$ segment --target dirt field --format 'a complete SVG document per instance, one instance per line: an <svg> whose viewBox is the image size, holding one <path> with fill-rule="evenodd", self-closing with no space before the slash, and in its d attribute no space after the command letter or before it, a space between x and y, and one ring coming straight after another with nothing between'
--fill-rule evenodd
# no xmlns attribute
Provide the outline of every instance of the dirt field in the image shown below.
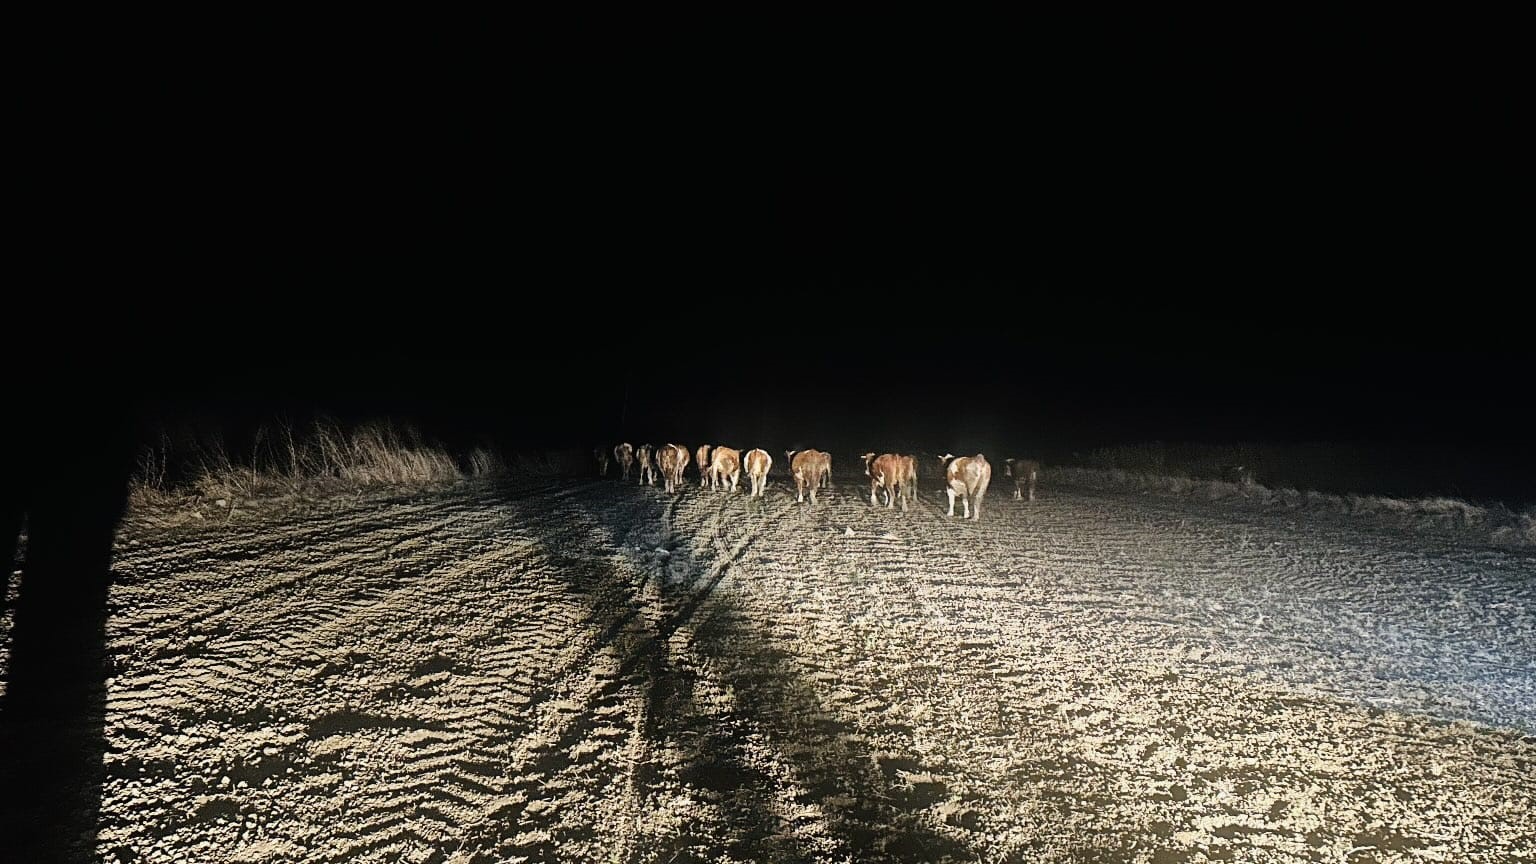
<svg viewBox="0 0 1536 864"><path fill-rule="evenodd" d="M795 503L779 473L764 502L699 490L692 475L680 496L610 480L529 481L412 497L357 499L286 519L233 517L225 527L120 533L108 640L116 668L107 690L107 765L98 848L103 860L159 862L401 862L1126 861L1514 862L1536 859L1536 556L1431 537L1383 533L1334 516L1238 514L1192 501L1044 486L1038 502L1014 502L999 476L977 525L945 517L930 483L910 514L870 507L865 486L848 476L812 511Z"/></svg>

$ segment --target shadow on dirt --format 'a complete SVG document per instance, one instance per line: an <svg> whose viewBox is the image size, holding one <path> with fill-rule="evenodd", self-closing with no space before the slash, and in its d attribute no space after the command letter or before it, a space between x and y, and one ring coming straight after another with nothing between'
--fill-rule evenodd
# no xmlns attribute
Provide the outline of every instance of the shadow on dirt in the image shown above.
<svg viewBox="0 0 1536 864"><path fill-rule="evenodd" d="M706 547L691 532L673 533L671 499L655 489L626 489L620 506L609 496L586 496L558 504L570 512L561 529L541 539L593 614L589 620L624 661L607 690L638 686L644 694L645 712L641 730L650 757L636 767L631 784L645 811L679 816L675 830L659 833L632 851L629 860L686 862L741 861L806 862L833 860L934 862L975 858L963 845L930 829L926 809L935 801L932 789L902 787L891 772L912 761L873 751L854 727L825 704L789 654L777 648L718 583L729 575L745 541L719 537ZM587 716L550 749L552 767L591 730L593 718ZM498 854L559 854L560 838L556 832L541 847L509 846L510 837L495 838ZM755 519L766 503L739 497L740 512L726 520ZM702 810L668 814L668 803L681 790ZM635 569L614 567L609 561L615 552L631 557ZM521 819L517 830L527 837L528 824ZM685 488L684 495L716 494Z"/></svg>
<svg viewBox="0 0 1536 864"><path fill-rule="evenodd" d="M29 448L6 448L4 456L28 460L28 464L7 464L0 485L0 598L9 596L23 518L27 527L25 562L13 609L0 608L0 614L14 615L6 657L6 688L0 703L0 788L7 793L0 809L0 845L7 861L93 861L104 772L105 682L110 670L105 648L113 536L125 502L130 461L126 435L113 437L111 418L90 418L101 422L94 426L62 426L60 433Z"/></svg>

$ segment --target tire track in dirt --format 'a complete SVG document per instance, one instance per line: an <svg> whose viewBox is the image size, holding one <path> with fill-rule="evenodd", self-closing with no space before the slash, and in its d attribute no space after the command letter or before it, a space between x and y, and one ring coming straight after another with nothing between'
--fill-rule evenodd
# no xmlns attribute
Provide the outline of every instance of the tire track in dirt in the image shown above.
<svg viewBox="0 0 1536 864"><path fill-rule="evenodd" d="M515 749L508 773L528 787L534 778L561 778L581 773L585 765L605 762L627 767L622 791L631 813L639 811L637 769L648 761L647 743L657 736L658 692L670 671L665 668L674 633L684 626L724 576L731 562L741 555L750 538L742 536L730 544L716 532L709 537L719 554L674 595L660 589L669 579L667 562L643 559L632 565L639 578L620 579L606 598L613 604L596 616L613 618L575 665L564 670L550 689L562 696L536 736ZM557 817L558 806L521 816L515 834L488 818L482 821L487 827L476 839L496 855L553 854L552 837L566 838L559 855L570 854L570 837L582 835L585 826ZM613 539L627 546L637 532L647 548L655 539L663 539L662 552L675 533L669 524L682 498L670 497L658 506L642 497L635 503L643 513L636 528ZM632 849L628 833L620 831L619 850ZM637 523L633 511L615 522L620 525Z"/></svg>
<svg viewBox="0 0 1536 864"><path fill-rule="evenodd" d="M993 502L979 525L944 518L928 494L908 515L869 507L867 496L834 492L812 510L775 486L760 503L686 486L680 495L596 480L543 492L477 489L369 517L363 505L340 522L365 534L311 532L294 545L277 519L239 540L261 560L177 554L185 569L169 570L143 544L119 560L137 597L110 626L121 669L108 691L108 770L99 843L103 859L154 861L435 861L866 860L1503 860L1536 837L1526 778L1536 770L1536 739L1299 694L1254 674L1215 641L1209 609L1242 583L1219 565L1228 541L1217 518L1070 494L1015 507ZM1295 585L1322 578L1306 562L1334 556L1333 536L1317 547L1266 553ZM1361 581L1381 581L1413 556L1407 539L1396 558L1357 548ZM253 593L200 607L187 586ZM289 578L309 567L323 571L273 592L240 581ZM193 618L182 640L156 599ZM1471 590L1471 608L1521 596ZM1155 620L1186 600L1204 612ZM1514 619L1500 606L1489 620L1502 627Z"/></svg>
<svg viewBox="0 0 1536 864"><path fill-rule="evenodd" d="M1059 520L990 508L991 520L975 525L949 519L927 499L909 515L869 507L866 499L855 508L842 501L827 520L854 528L852 539L823 531L809 548L854 550L842 566L876 575L872 585L854 580L864 612L876 626L804 627L789 643L842 638L838 653L878 657L880 633L927 648L928 656L883 659L836 682L848 706L890 717L902 713L894 692L912 698L921 712L948 699L988 707L967 717L969 751L892 738L895 778L949 795L933 809L936 818L1015 839L996 854L1044 854L1082 844L1083 828L1052 833L1038 826L1062 822L1055 801L1078 812L1123 813L1126 825L1094 853L1131 858L1150 844L1185 850L1209 840L1218 854L1242 839L1304 855L1315 847L1375 838L1388 844L1416 842L1409 835L1371 835L1368 819L1296 830L1274 824L1285 814L1305 815L1303 804L1336 795L1356 801L1371 781L1306 771L1307 748L1327 749L1328 735L1383 734L1402 719L1326 701L1302 699L1245 679L1243 670L1220 658L1198 665L1140 642L1141 633L1125 631L1121 606L1136 591L1135 574L1116 564L1134 556L1123 544L1102 545L1117 525L1100 514L1076 512ZM1435 787L1432 811L1447 822L1469 826L1472 813L1459 798L1473 788L1483 805L1508 813L1508 770L1487 764L1499 748L1513 744L1505 732L1476 736L1479 766L1456 777L1388 771L1403 795ZM1210 744L1217 723L1252 752L1269 752L1282 767L1275 772L1298 801L1254 793L1265 779L1262 771L1233 772L1237 751ZM1022 804L992 801L999 777L965 767L976 749L1016 768L1015 783L1034 789ZM1248 795L1252 813L1226 814L1190 804L1203 791L1238 799ZM1053 573L1057 557L1077 570L1083 561L1113 568L1102 585ZM937 752L948 771L899 755L915 748ZM1025 519L1045 542L1022 551L1020 521ZM1397 735L1421 752L1434 751L1437 736ZM946 695L920 686L949 677L965 680ZM1377 808L1411 825L1414 809L1400 806ZM1253 728L1251 702L1260 702L1271 719ZM1272 730L1285 729L1296 738L1277 747ZM1126 795L1127 778L1145 784L1143 794ZM912 688L881 674L881 664L894 669ZM847 596L849 585L825 588L829 596ZM1014 595L1003 616L985 614ZM1515 744L1527 765L1531 747ZM1500 848L1513 848L1506 832Z"/></svg>
<svg viewBox="0 0 1536 864"><path fill-rule="evenodd" d="M827 495L817 511L795 506L792 496L771 488L770 499L779 501L774 520L751 527L757 532L747 553L731 566L730 590L710 597L697 612L695 624L675 659L703 705L692 710L709 717L714 731L698 735L711 742L708 755L684 770L722 800L713 807L734 809L735 816L719 818L728 825L764 823L755 833L747 828L748 847L773 857L760 859L739 850L733 853L753 860L832 860L854 853L862 860L939 860L962 849L914 814L911 796L894 795L885 787L898 762L874 745L856 706L843 705L844 690L824 687L837 663L805 649L817 640L805 627L805 607L794 607L798 586L785 583L785 573L798 573L805 547L832 537ZM707 860L722 849L707 842L695 854ZM723 774L734 783L711 789ZM829 624L824 615L811 618ZM707 835L707 826L693 829Z"/></svg>
<svg viewBox="0 0 1536 864"><path fill-rule="evenodd" d="M532 679L516 680L498 673L527 665L529 651L543 660L537 665L569 669L585 665L581 659L592 655L592 647L565 637L590 631L593 617L584 609L568 607L565 624L551 631L547 598L570 588L560 583L568 577L559 554L546 548L536 569L539 583L528 588L543 612L532 641L493 640L481 663L477 691L488 689L513 709L485 723L479 715L449 715L450 725L443 731L454 733L452 746L422 751L398 761L402 792L371 805L382 816L378 825L341 840L333 860L351 860L371 851L423 844L437 846L448 837L463 842L465 828L489 822L519 822L526 807L538 807L535 793L542 779L521 776L512 766L517 750L500 743L512 736L535 737L545 733L541 707L555 705L555 715L570 704L550 697L549 686ZM533 528L534 536L542 535L540 518L553 522L554 516L524 513L519 529ZM398 828L406 821L438 828L425 839ZM539 545L558 546L563 535L580 533L563 528L541 536ZM522 707L533 708L533 716L520 716ZM467 641L481 641L479 634L466 634ZM524 580L535 574L532 569L519 575ZM453 728L454 719L470 728ZM481 745L465 747L466 740Z"/></svg>
<svg viewBox="0 0 1536 864"><path fill-rule="evenodd" d="M1041 739L1068 758L1052 760L1043 750L1032 770L1053 783L1039 787L1039 798L1058 798L1069 785L1087 810L1106 812L1109 800L1122 804L1126 774L1157 791L1159 776L1183 773L1157 761L1161 750L1185 768L1210 747L1206 724L1221 717L1231 738L1251 743L1250 752L1269 752L1278 765L1304 763L1308 746L1324 746L1329 729L1349 738L1357 726L1390 725L1360 707L1297 698L1248 679L1245 669L1220 656L1198 666L1146 639L1145 626L1126 627L1125 614L1146 575L1134 572L1139 550L1103 528L1103 513L1070 513L1056 526L1048 514L990 511L992 518L977 525L941 525L943 507L927 505L923 521L896 523L919 529L903 535L927 547L919 557L940 572L969 572L977 585L975 601L954 597L955 618L979 622L951 662L992 674L992 682L979 675L966 685L968 699L1002 707L1017 730L1044 723L1049 732ZM1507 810L1509 804L1496 793L1502 771L1486 765L1443 784L1434 804L1445 819L1458 810L1463 825L1471 815L1457 796L1477 788L1486 805ZM1161 783L1160 799L1182 801L1206 783L1228 796L1253 793L1257 780L1232 782L1228 751L1182 785ZM1333 839L1329 831L1286 832L1275 827L1271 811L1256 806L1260 835L1298 851ZM1012 583L1027 602L1022 616L995 619L984 612L999 596L988 588ZM1098 582L1052 576L1051 559L1098 562ZM1254 832L1228 823L1191 824L1181 835L1226 840ZM1238 721L1252 715L1240 693L1271 706L1267 711L1280 713L1261 734ZM1189 808L1171 808L1143 827L1153 837L1173 834ZM1506 734L1492 731L1480 744L1484 758L1511 743ZM1265 734L1287 726L1306 744L1279 746ZM1285 779L1293 788L1307 789L1318 779L1305 771L1294 771ZM1020 519L1044 529L1034 544L1021 543ZM1423 789L1429 779L1394 770L1395 782ZM1187 686L1171 686L1183 675L1196 684L1197 702L1191 703ZM1045 672L1054 668L1069 672L1064 680L1051 681ZM1051 615L1030 614L1028 605L1048 604ZM1024 689L988 686L1014 677ZM1334 825L1346 839L1369 836L1368 825L1351 835ZM1416 749L1431 750L1434 743L1410 736ZM1414 816L1412 808L1390 807L1398 818ZM1084 548L1061 550L1061 544L1085 540ZM1214 704L1203 701L1211 689L1222 694ZM1277 808L1283 796L1257 802ZM1190 748L1188 737L1203 738L1202 747ZM1023 579L1009 579L1010 569L1024 570ZM1006 733L998 738L1000 753L1008 742ZM1516 747L1529 762L1529 745ZM1344 786L1336 777L1325 775L1327 783ZM954 548L967 550L959 563ZM1068 501L1064 510L1082 510ZM1344 796L1361 794L1355 787ZM1033 659L1034 667L1018 665Z"/></svg>
<svg viewBox="0 0 1536 864"><path fill-rule="evenodd" d="M1069 496L1066 519L1045 534L1042 542L1058 547L1070 524L1084 524L1086 509L1108 518L1082 535L1098 553L1103 589L1062 598L1070 606L1085 607L1094 600L1122 626L1138 630L1148 642L1186 650L1196 642L1231 665L1286 686L1447 717L1536 727L1536 618L1536 586L1520 573L1536 572L1536 558L1505 551L1417 544L1370 531L1319 529L1283 514L1265 523L1249 514L1236 529L1215 513L1170 511L1166 504L1093 495L1085 501ZM1019 559L1004 543L991 546L1000 560ZM1000 535L983 524L984 543Z"/></svg>
<svg viewBox="0 0 1536 864"><path fill-rule="evenodd" d="M512 516L461 518L438 536L439 548L429 553L425 547L412 549L412 578L403 581L363 568L352 574L365 584L350 591L332 591L340 601L320 604L326 608L288 616L272 614L244 623L257 625L239 639L213 645L207 656L161 665L156 680L185 707L231 701L238 705L259 704L275 673L290 688L295 682L289 677L328 654L332 657L318 673L310 672L309 687L346 691L344 704L298 725L289 734L313 740L310 763L333 764L332 745L386 748L393 757L374 761L400 765L402 776L434 772L439 765L432 751L388 746L388 736L436 734L441 723L465 720L463 712L440 721L419 722L390 708L400 697L381 698L392 690L412 691L437 686L449 670L434 670L432 657L413 668L397 663L381 671L375 658L346 652L336 661L337 644L344 638L362 646L395 643L413 647L442 643L443 624L450 621L461 643L489 642L491 635L472 621L503 622L516 609L487 598L475 607L477 614L463 612L421 616L420 608L465 606L462 589L491 587L532 597L556 593L552 580L529 579L529 569L512 565L530 553L526 543L500 548L486 543L511 525ZM401 819L389 816L321 845L337 860L374 856L391 861L401 845L419 841L420 824L408 832L396 831ZM217 709L202 724L191 723L190 733L214 732L206 737L239 737L242 732L270 734L273 724L296 724L272 710ZM347 819L374 811L396 814L431 804L423 797L394 799L388 790L430 787L456 780L434 775L428 781L374 784L386 793L381 801L364 801L345 795ZM150 691L114 700L112 708L123 712L121 731L166 726L166 693ZM250 765L212 766L208 773L235 777L230 785L259 780L270 782L293 767L294 759L277 746ZM325 810L324 799L336 797L331 773L322 771L320 788L301 782L285 784L293 797ZM554 643L518 645L513 654L525 662L529 649L557 658L563 646ZM257 665L244 659L256 645L265 652L280 646L288 661L267 658ZM463 571L500 571L500 577L468 584L450 577ZM317 698L312 688L293 713L301 715L336 698ZM117 774L143 773L146 763L142 758ZM155 706L160 717L136 716L143 705ZM218 807L206 812L216 821L232 808ZM219 714L232 715L237 729L227 729ZM547 622L539 622L533 634L548 634ZM509 681L494 681L497 689L510 690ZM495 514L494 507L480 506L481 513ZM208 685L188 684L189 676Z"/></svg>
<svg viewBox="0 0 1536 864"><path fill-rule="evenodd" d="M154 565L178 571L190 562L252 558L388 528L420 518L423 514L440 513L485 500L487 484L481 483L422 492L330 498L311 504L314 509L258 511L239 522L209 520L203 524L162 531L136 526L131 517L124 526L128 536L119 544L117 559L139 570ZM522 499L574 491L596 483L572 484L567 481L520 481L495 486L498 499Z"/></svg>

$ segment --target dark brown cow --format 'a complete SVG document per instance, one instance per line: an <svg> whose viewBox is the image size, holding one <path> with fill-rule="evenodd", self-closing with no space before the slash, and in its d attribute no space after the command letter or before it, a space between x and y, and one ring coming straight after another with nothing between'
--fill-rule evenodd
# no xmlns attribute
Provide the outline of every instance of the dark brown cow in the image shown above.
<svg viewBox="0 0 1536 864"><path fill-rule="evenodd" d="M656 459L663 481L666 493L675 493L682 484L683 473L690 457L687 449L681 445L666 444L656 450Z"/></svg>
<svg viewBox="0 0 1536 864"><path fill-rule="evenodd" d="M761 497L764 491L766 483L766 477L771 468L772 462L771 456L765 451L761 449L754 449L747 452L743 457L744 466L751 484L750 497Z"/></svg>
<svg viewBox="0 0 1536 864"><path fill-rule="evenodd" d="M634 463L634 448L628 443L621 443L615 446L614 451L615 458L622 470L621 479L627 481L629 478L631 469Z"/></svg>
<svg viewBox="0 0 1536 864"><path fill-rule="evenodd" d="M608 454L605 448L601 447L596 447L593 452L594 457L598 463L600 476L606 477L609 469L610 462Z"/></svg>
<svg viewBox="0 0 1536 864"><path fill-rule="evenodd" d="M812 449L800 451L789 450L785 453L797 490L797 503L803 502L806 491L809 492L811 506L815 506L817 489L830 477L831 454Z"/></svg>
<svg viewBox="0 0 1536 864"><path fill-rule="evenodd" d="M722 488L728 483L730 492L735 493L741 473L741 455L739 451L733 448L718 445L713 448L710 466L710 482L711 488Z"/></svg>
<svg viewBox="0 0 1536 864"><path fill-rule="evenodd" d="M961 497L964 508L964 518L979 520L981 504L991 480L991 466L982 453L972 457L955 457L949 453L938 458L946 464L946 488L949 504L948 516L953 516L956 495Z"/></svg>
<svg viewBox="0 0 1536 864"><path fill-rule="evenodd" d="M866 473L871 479L871 506L878 506L877 491L884 490L888 509L894 507L896 500L900 500L903 511L907 510L910 502L915 498L915 462L912 457L886 453L878 456L873 452L864 454Z"/></svg>
<svg viewBox="0 0 1536 864"><path fill-rule="evenodd" d="M696 462L700 475L700 483L701 487L709 483L710 479L709 463L710 445L700 445L696 451Z"/></svg>
<svg viewBox="0 0 1536 864"><path fill-rule="evenodd" d="M1039 462L1034 460L1015 458L1006 459L1005 476L1013 477L1015 485L1014 500L1021 500L1025 498L1024 491L1027 487L1027 500L1035 501L1036 485L1040 468Z"/></svg>
<svg viewBox="0 0 1536 864"><path fill-rule="evenodd" d="M643 444L638 449L636 454L639 465L639 483L646 485L655 485L656 473L653 457L653 447L648 444Z"/></svg>

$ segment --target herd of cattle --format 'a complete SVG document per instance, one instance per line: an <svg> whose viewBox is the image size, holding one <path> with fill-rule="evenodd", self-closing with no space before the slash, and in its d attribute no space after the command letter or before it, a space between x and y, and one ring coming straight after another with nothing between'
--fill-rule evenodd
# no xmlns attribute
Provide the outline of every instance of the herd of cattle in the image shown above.
<svg viewBox="0 0 1536 864"><path fill-rule="evenodd" d="M682 445L668 444L657 447L620 443L612 449L613 461L617 463L624 481L638 468L638 483L654 486L659 473L666 492L675 493L681 488L685 469L691 458L697 465L700 485L735 492L744 469L749 482L749 497L761 497L774 459L762 448L743 452L731 447L702 445L692 454ZM883 497L886 508L893 508L898 500L904 512L917 494L917 461L912 455L864 453L865 474L870 478L870 503L877 507ZM991 482L992 466L983 454L957 457L947 454L939 457L944 467L950 517L954 515L956 498L962 502L963 518L979 519L981 503ZM816 504L818 489L830 482L831 454L810 449L784 453L796 486L796 501ZM1032 459L1007 459L1004 473L1015 481L1014 499L1034 501L1040 465ZM600 446L593 451L601 476L607 476L610 466L608 450Z"/></svg>

